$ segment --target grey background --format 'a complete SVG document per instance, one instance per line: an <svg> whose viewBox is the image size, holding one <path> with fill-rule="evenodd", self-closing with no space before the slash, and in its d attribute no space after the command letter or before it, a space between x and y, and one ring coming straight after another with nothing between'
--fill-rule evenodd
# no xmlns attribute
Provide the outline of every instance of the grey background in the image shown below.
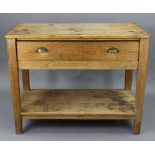
<svg viewBox="0 0 155 155"><path fill-rule="evenodd" d="M155 57L154 53L155 45L155 14L0 14L0 140L155 140L155 94L155 88L154 84L155 80L155 74L154 70L155 66ZM7 58L6 43L4 36L7 31L11 29L15 24L20 22L82 22L135 22L141 25L147 32L151 34L150 48L149 53L149 60L148 73L146 93L145 100L143 120L142 125L142 131L140 135L133 135L131 131L131 125L129 121L45 121L24 121L23 125L25 133L21 135L16 135L14 130L14 126L12 108L10 92L10 82L9 82ZM123 88L124 82L124 71L79 71L81 70L73 71L46 71L30 71L31 87L36 88L105 88ZM133 84L133 91L135 91L135 73L134 71Z"/></svg>

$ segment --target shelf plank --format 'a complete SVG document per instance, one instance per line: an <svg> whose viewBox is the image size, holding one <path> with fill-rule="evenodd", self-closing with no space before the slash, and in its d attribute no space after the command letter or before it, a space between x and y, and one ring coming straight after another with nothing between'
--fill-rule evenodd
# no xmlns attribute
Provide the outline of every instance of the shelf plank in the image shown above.
<svg viewBox="0 0 155 155"><path fill-rule="evenodd" d="M22 113L21 111L22 118L43 119L79 119L127 119L134 116L135 114L135 98L131 92L132 91L124 90L118 90L88 89L59 89L60 90L56 89L52 90L33 90L25 92L21 98L21 105Z"/></svg>

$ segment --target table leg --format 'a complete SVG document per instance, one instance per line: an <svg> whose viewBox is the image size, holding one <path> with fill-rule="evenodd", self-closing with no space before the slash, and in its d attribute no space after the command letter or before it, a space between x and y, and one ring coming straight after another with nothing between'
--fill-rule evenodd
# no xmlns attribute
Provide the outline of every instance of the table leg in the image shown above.
<svg viewBox="0 0 155 155"><path fill-rule="evenodd" d="M22 133L22 121L20 113L21 109L20 100L20 94L19 77L19 72L18 63L16 55L16 40L14 39L8 39L7 42L8 47L9 63L9 69L11 85L11 89L12 99L14 112L15 126L17 135L18 134Z"/></svg>
<svg viewBox="0 0 155 155"><path fill-rule="evenodd" d="M22 72L23 86L24 91L29 91L30 89L30 85L29 74L29 70L25 69L23 69Z"/></svg>
<svg viewBox="0 0 155 155"><path fill-rule="evenodd" d="M140 44L139 61L137 73L136 90L136 107L135 112L136 112L134 120L134 124L133 131L135 134L140 134L141 126L141 122L143 109L143 105L145 93L145 89L146 77L147 69L148 53L148 39L142 39L140 40Z"/></svg>
<svg viewBox="0 0 155 155"><path fill-rule="evenodd" d="M132 88L132 77L133 71L131 70L125 70L125 90L131 90Z"/></svg>

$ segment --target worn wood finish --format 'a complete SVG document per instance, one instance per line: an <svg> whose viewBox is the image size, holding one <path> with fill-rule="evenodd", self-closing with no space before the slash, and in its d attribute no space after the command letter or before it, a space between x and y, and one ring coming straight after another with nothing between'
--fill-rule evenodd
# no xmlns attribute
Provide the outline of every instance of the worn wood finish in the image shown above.
<svg viewBox="0 0 155 155"><path fill-rule="evenodd" d="M22 122L20 114L21 113L20 98L20 92L19 81L19 77L18 64L16 54L16 43L15 39L8 39L7 42L8 49L9 63L9 70L11 85L11 91L13 104L14 114L15 124L16 132L17 134L22 133Z"/></svg>
<svg viewBox="0 0 155 155"><path fill-rule="evenodd" d="M59 40L70 39L108 39L113 39L111 38L118 39L124 39L131 39L129 38L135 39L144 38L148 38L149 36L141 27L134 23L88 23L84 23L74 24L72 23L68 24L48 23L36 23L38 24L32 23L26 23L24 24L19 24L6 35L6 38L30 39L40 39L38 38L45 39L55 39Z"/></svg>
<svg viewBox="0 0 155 155"><path fill-rule="evenodd" d="M30 90L30 86L29 75L29 70L23 69L22 72L23 86L24 91L29 91Z"/></svg>
<svg viewBox="0 0 155 155"><path fill-rule="evenodd" d="M51 60L60 61L104 61L110 60L121 61L119 60L127 61L131 60L132 61L136 61L138 60L138 56L139 42L137 41L88 41L37 41L19 41L17 42L18 54L18 60L21 61L29 61L34 60L47 61ZM117 48L119 52L115 53L110 53L106 52L112 47ZM43 47L49 50L45 53L38 53L37 51L40 47Z"/></svg>
<svg viewBox="0 0 155 155"><path fill-rule="evenodd" d="M133 23L120 23L72 24L56 24L52 23L40 24L29 23L25 24L19 24L9 32L6 36L8 43L9 65L12 95L16 128L16 133L22 133L22 119L118 119L129 119L134 118L133 132L136 134L140 133L143 105L145 90L146 75L148 54L148 42L150 35L144 31L141 27ZM112 70L117 69L125 70L125 88L122 90L30 90L28 70L31 69L84 69L82 70L108 69ZM137 70L136 96L135 98L131 91L132 81L132 70ZM22 69L24 92L20 99L19 78L18 68ZM118 48L119 52L113 53L107 53L106 51L112 47ZM37 53L36 50L41 47L44 47L44 53Z"/></svg>
<svg viewBox="0 0 155 155"><path fill-rule="evenodd" d="M131 70L125 70L125 89L127 90L131 90L132 86L132 79L133 71Z"/></svg>
<svg viewBox="0 0 155 155"><path fill-rule="evenodd" d="M133 118L135 116L118 116L118 114L116 118L116 116L106 115L108 116L104 115L105 116L97 115L72 115L73 116L69 115L22 115L22 117L21 115L22 119L27 119L25 120L30 119L37 120L37 119L41 120L42 119L57 119L61 120L59 119L66 120L64 119L75 120L129 120Z"/></svg>
<svg viewBox="0 0 155 155"><path fill-rule="evenodd" d="M22 69L92 69L90 70L99 69L137 69L138 61L19 61L19 67Z"/></svg>
<svg viewBox="0 0 155 155"><path fill-rule="evenodd" d="M135 115L134 107L135 105L135 98L130 91L120 90L85 90L66 90L60 89L62 90L32 90L28 92L25 92L21 99L22 111L22 116L28 116L26 115L34 116L38 116L38 120L43 115L48 115L53 116L58 119L63 118L59 116L63 116L68 118L87 118L87 114L88 115L88 119L91 118L100 118L104 119L104 116L109 117L117 118L117 116L120 117L124 116L127 117L131 117Z"/></svg>
<svg viewBox="0 0 155 155"><path fill-rule="evenodd" d="M137 73L136 90L136 112L134 125L134 129L133 129L135 134L140 134L141 125L141 121L142 117L143 107L145 92L146 75L147 70L148 56L148 50L149 40L147 39L141 39L140 42L140 46L139 61Z"/></svg>

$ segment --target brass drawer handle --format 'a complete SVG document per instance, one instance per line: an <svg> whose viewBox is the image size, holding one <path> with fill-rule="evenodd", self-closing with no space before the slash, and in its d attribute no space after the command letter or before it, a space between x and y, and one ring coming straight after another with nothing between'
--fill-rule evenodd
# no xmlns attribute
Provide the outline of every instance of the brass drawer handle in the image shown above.
<svg viewBox="0 0 155 155"><path fill-rule="evenodd" d="M41 47L37 49L37 52L40 53L47 53L48 51L48 49L44 47Z"/></svg>
<svg viewBox="0 0 155 155"><path fill-rule="evenodd" d="M119 51L117 48L113 47L109 48L106 52L111 53L118 53Z"/></svg>

